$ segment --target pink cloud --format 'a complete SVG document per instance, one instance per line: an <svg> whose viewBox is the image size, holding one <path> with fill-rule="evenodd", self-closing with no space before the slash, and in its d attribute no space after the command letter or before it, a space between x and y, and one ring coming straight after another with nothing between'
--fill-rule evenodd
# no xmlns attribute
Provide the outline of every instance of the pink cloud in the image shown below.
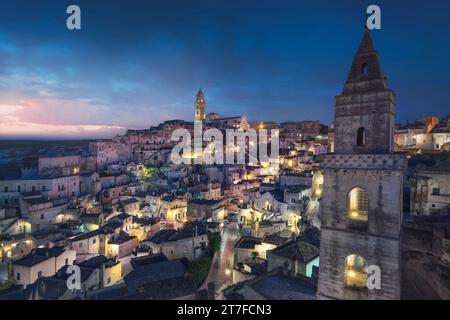
<svg viewBox="0 0 450 320"><path fill-rule="evenodd" d="M95 112L89 112L86 105L81 105L77 110L73 107L63 103L61 108L56 107L55 102L40 104L40 101L22 100L20 105L0 105L0 136L20 136L59 137L73 137L77 136L84 137L107 137L122 133L127 129L122 126L95 124L85 124L78 122L80 117L75 118L74 116L80 113L85 113L82 117L91 117Z"/></svg>

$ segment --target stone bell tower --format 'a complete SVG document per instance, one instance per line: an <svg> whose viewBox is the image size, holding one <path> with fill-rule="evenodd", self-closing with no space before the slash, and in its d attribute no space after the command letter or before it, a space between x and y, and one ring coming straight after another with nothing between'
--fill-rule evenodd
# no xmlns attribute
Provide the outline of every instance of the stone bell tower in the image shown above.
<svg viewBox="0 0 450 320"><path fill-rule="evenodd" d="M200 88L196 96L195 105L195 121L203 121L205 120L205 116L206 106L205 98L204 94Z"/></svg>
<svg viewBox="0 0 450 320"><path fill-rule="evenodd" d="M401 252L400 241L402 226L402 200L403 174L406 164L403 155L393 153L394 115L394 92L387 87L387 82L381 71L378 55L373 46L369 32L366 28L362 41L351 66L342 94L336 97L335 118L335 154L324 155L321 160L321 170L324 176L324 184L321 205L322 216L318 297L324 299L401 299ZM379 266L381 285L380 290L367 287L367 278L371 275L369 266Z"/></svg>

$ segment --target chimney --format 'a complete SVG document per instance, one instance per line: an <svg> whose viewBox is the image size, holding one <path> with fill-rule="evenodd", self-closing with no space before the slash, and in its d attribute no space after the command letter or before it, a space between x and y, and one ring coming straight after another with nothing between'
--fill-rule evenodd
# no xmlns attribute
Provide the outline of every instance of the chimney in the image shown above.
<svg viewBox="0 0 450 320"><path fill-rule="evenodd" d="M215 300L215 286L214 282L209 282L207 285L207 300Z"/></svg>
<svg viewBox="0 0 450 320"><path fill-rule="evenodd" d="M46 285L45 285L44 281L40 280L38 287L39 285L39 293L45 293L46 289Z"/></svg>
<svg viewBox="0 0 450 320"><path fill-rule="evenodd" d="M201 289L196 292L196 300L207 300L208 295L207 294L207 290L205 289Z"/></svg>

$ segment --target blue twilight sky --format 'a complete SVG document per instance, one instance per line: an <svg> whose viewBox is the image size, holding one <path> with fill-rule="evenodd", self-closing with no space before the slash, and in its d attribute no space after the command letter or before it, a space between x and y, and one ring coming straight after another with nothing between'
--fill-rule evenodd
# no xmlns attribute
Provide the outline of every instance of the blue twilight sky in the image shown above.
<svg viewBox="0 0 450 320"><path fill-rule="evenodd" d="M195 92L201 87L207 97L207 112L217 112L224 116L246 114L250 120L284 121L293 120L318 119L328 124L334 120L334 96L340 94L355 52L362 38L366 7L371 4L380 5L382 12L382 31L372 31L373 42L380 55L382 68L390 86L397 94L397 121L405 121L432 114L442 116L450 113L450 0L333 1L279 0L129 0L125 1L75 0L34 1L24 0L0 1L0 137L87 137L108 136L127 128L146 128L168 119L192 119ZM71 4L80 5L82 13L82 31L69 31L66 27L66 7Z"/></svg>

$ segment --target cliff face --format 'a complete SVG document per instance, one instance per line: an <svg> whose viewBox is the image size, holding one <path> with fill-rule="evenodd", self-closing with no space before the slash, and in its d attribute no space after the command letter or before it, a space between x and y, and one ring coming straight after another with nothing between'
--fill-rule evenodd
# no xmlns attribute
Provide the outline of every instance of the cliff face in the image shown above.
<svg viewBox="0 0 450 320"><path fill-rule="evenodd" d="M403 274L402 299L439 299L446 300L450 299L450 219L447 217L436 217L438 218L430 221L411 222L405 224L402 237L402 258Z"/></svg>

